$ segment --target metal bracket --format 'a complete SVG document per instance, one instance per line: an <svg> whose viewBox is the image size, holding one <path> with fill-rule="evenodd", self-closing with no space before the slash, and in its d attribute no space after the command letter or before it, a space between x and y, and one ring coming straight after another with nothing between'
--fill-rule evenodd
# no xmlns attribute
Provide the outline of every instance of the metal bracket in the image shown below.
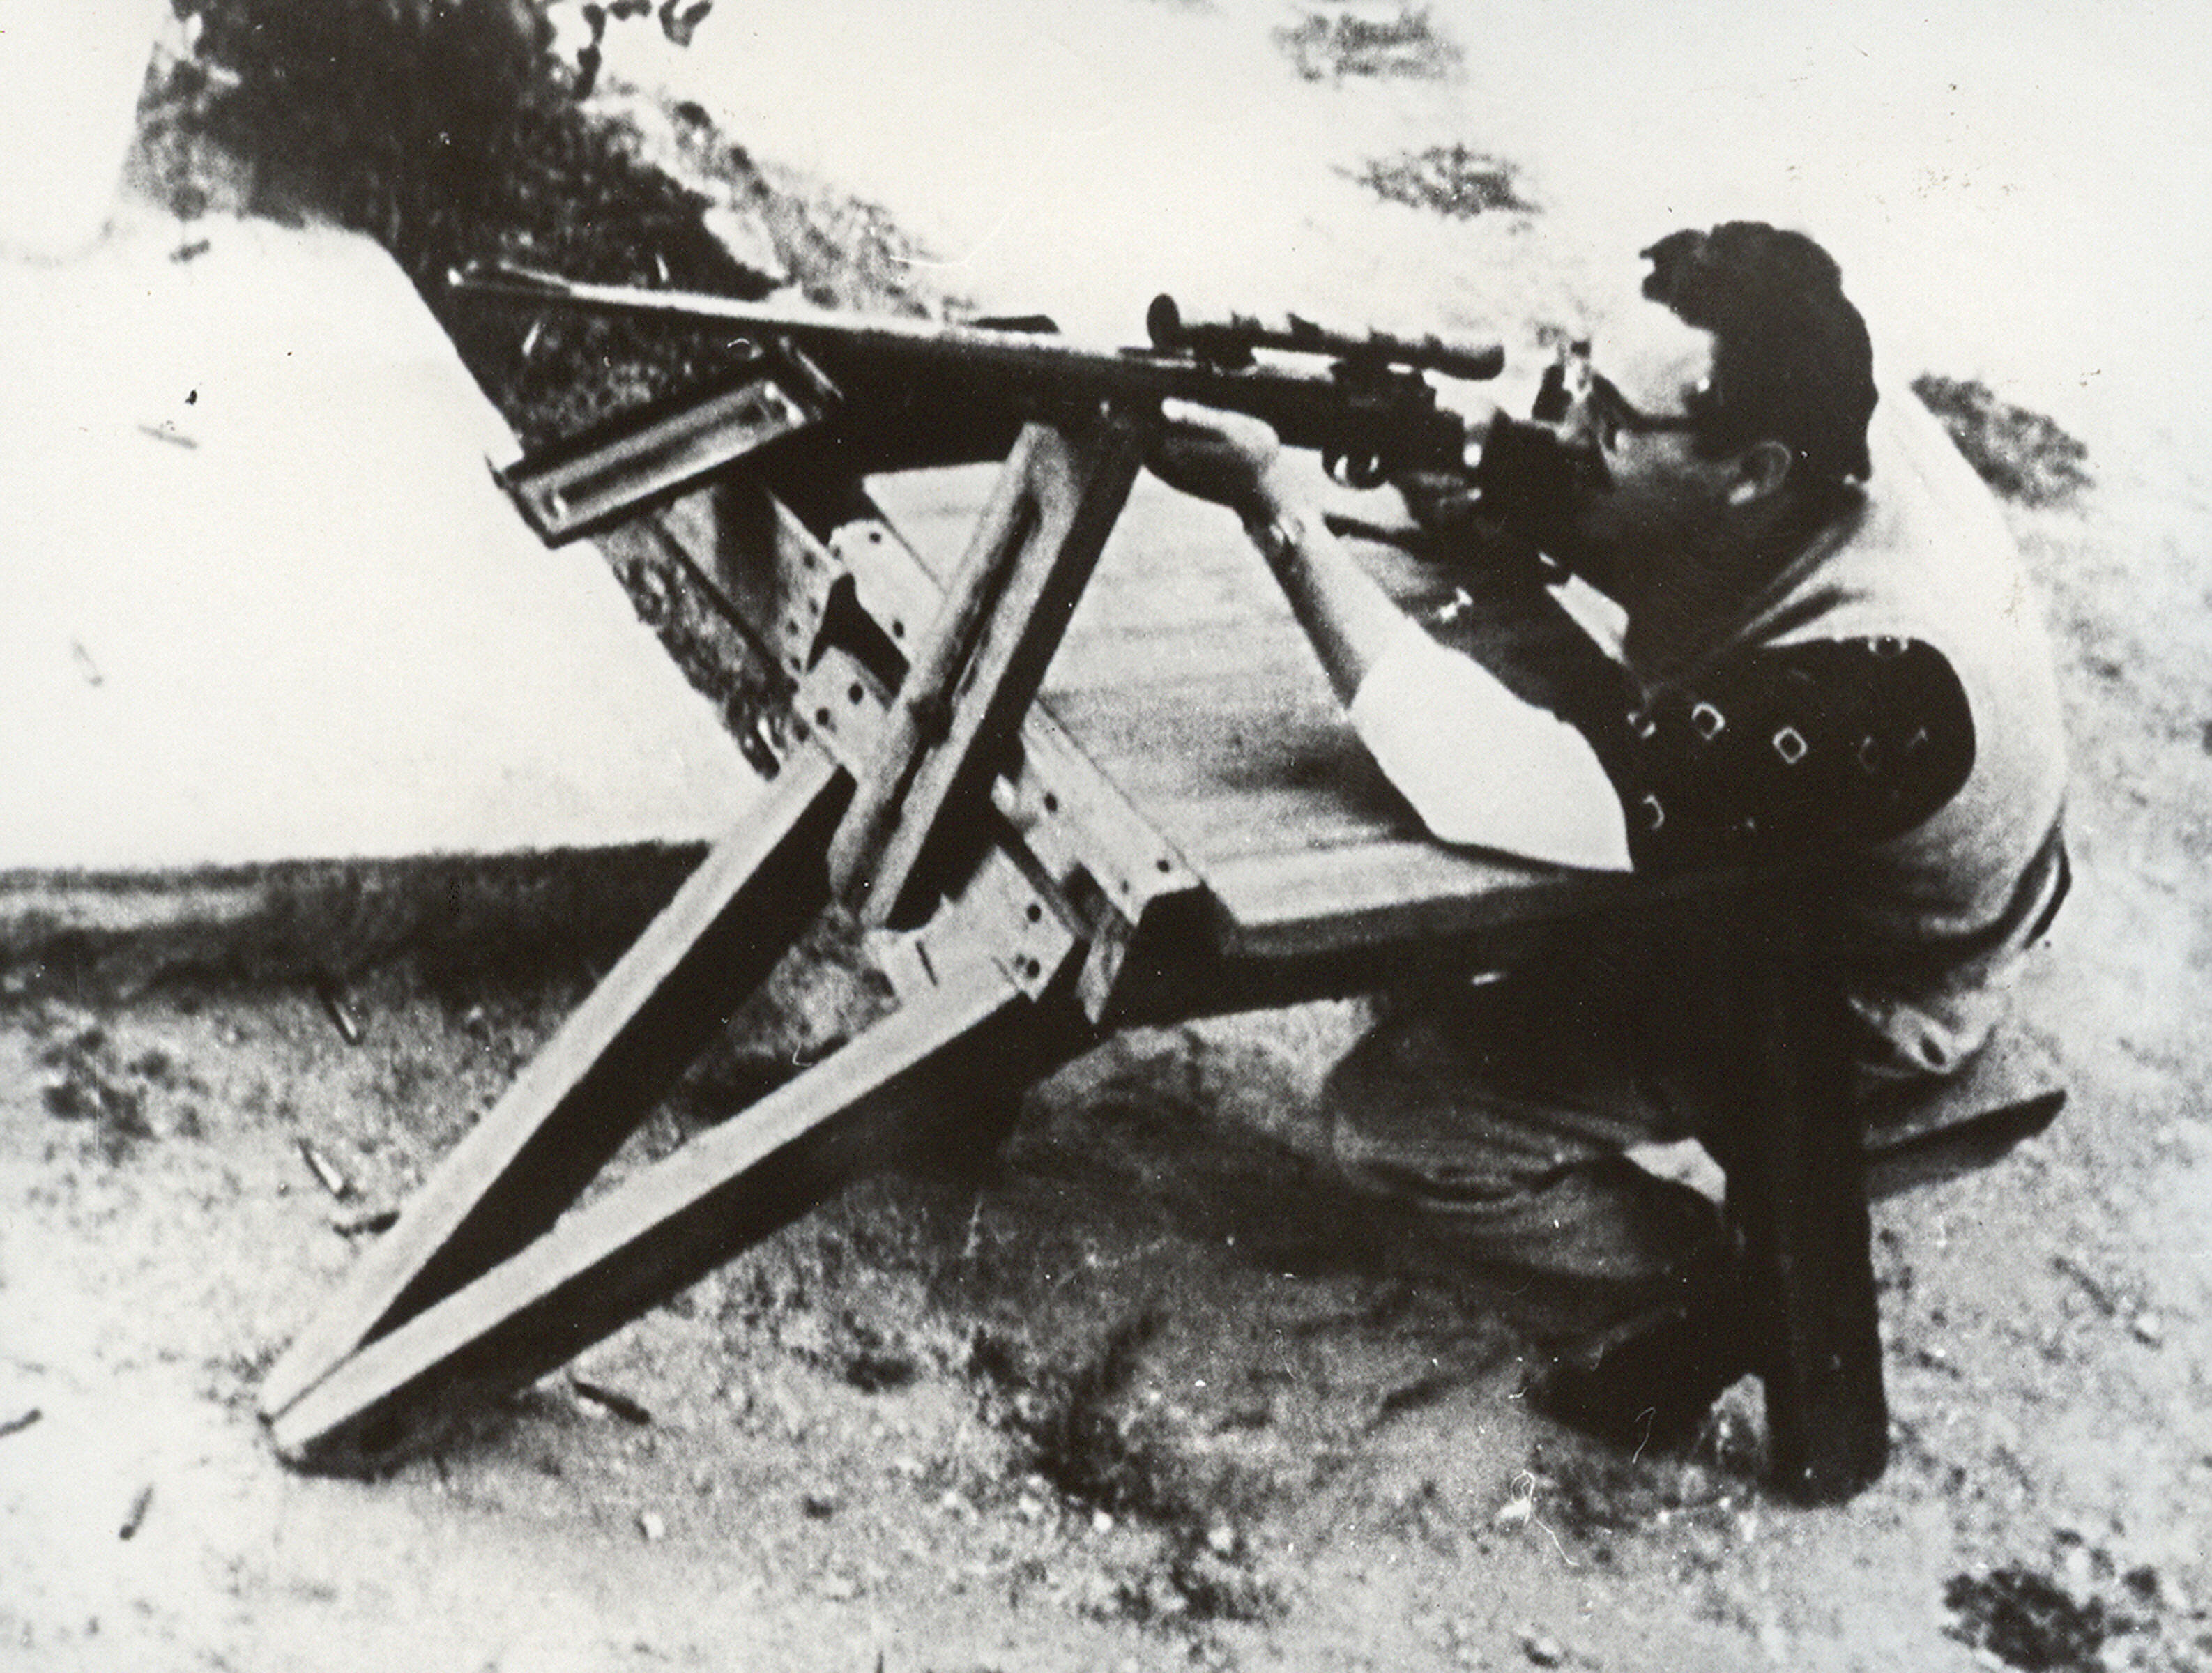
<svg viewBox="0 0 2212 1673"><path fill-rule="evenodd" d="M652 403L495 469L494 476L532 527L548 544L559 545L628 517L650 504L673 497L769 443L820 423L834 411L838 398L834 386L802 356L787 349L762 349L735 379L703 398L692 392L678 399Z"/></svg>

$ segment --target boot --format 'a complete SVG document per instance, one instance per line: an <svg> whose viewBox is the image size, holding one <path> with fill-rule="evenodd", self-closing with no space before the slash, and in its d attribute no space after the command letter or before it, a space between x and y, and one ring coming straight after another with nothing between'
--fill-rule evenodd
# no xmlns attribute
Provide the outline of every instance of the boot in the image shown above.
<svg viewBox="0 0 2212 1673"><path fill-rule="evenodd" d="M1681 1294L1567 1346L1526 1390L1531 1406L1568 1427L1633 1449L1677 1446L1694 1438L1720 1393L1756 1368L1754 1334L1741 1281L1730 1266L1706 1265L1684 1281Z"/></svg>

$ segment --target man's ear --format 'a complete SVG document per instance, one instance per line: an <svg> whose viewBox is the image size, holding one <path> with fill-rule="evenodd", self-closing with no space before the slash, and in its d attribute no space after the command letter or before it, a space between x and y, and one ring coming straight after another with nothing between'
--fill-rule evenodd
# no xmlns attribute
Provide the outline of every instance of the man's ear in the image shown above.
<svg viewBox="0 0 2212 1673"><path fill-rule="evenodd" d="M1736 456L1736 474L1728 490L1728 502L1734 506L1748 506L1775 496L1786 486L1794 462L1794 451L1785 443L1771 438L1753 443Z"/></svg>

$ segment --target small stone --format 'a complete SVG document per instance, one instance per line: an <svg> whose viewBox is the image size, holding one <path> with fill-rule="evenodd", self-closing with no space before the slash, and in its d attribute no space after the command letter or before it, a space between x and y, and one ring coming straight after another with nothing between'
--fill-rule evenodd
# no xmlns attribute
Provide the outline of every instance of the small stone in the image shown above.
<svg viewBox="0 0 2212 1673"><path fill-rule="evenodd" d="M1231 1524L1222 1523L1214 1525L1206 1535L1206 1545L1215 1555L1225 1560L1232 1559L1237 1554L1240 1545L1240 1538L1237 1530Z"/></svg>
<svg viewBox="0 0 2212 1673"><path fill-rule="evenodd" d="M649 1543L658 1542L665 1537L666 1529L664 1518L657 1512L647 1511L640 1513L636 1519L639 1530L644 1540Z"/></svg>
<svg viewBox="0 0 2212 1673"><path fill-rule="evenodd" d="M1102 1536L1112 1532L1116 1524L1115 1519L1111 1513L1102 1508L1094 1511L1091 1523L1093 1532Z"/></svg>
<svg viewBox="0 0 2212 1673"><path fill-rule="evenodd" d="M1016 1507L1017 1513L1024 1521L1034 1523L1043 1516L1046 1507L1042 1502L1030 1494L1024 1493L1018 1500Z"/></svg>
<svg viewBox="0 0 2212 1673"><path fill-rule="evenodd" d="M2163 1340L2163 1322L2156 1313L2146 1311L2136 1315L2131 1323L2131 1331L2138 1341L2153 1347L2161 1346Z"/></svg>
<svg viewBox="0 0 2212 1673"><path fill-rule="evenodd" d="M787 1390L779 1387L771 1390L769 1398L776 1415L790 1439L797 1440L805 1439L809 1427L809 1416L803 1404Z"/></svg>
<svg viewBox="0 0 2212 1673"><path fill-rule="evenodd" d="M1559 1641L1530 1627L1522 1628L1518 1635L1522 1651L1531 1663L1540 1667L1558 1667L1565 1661L1565 1651Z"/></svg>

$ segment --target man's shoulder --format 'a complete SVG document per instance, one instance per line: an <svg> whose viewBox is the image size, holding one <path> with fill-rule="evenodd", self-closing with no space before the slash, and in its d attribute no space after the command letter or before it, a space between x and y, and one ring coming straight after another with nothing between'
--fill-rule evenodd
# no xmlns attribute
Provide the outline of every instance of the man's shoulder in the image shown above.
<svg viewBox="0 0 2212 1673"><path fill-rule="evenodd" d="M1863 507L1852 536L1852 544L1900 545L1916 551L1923 561L1939 554L1966 563L2010 570L2018 565L2018 552L1994 496L1965 459L1936 417L1908 391L1884 401L1869 427L1869 445L1874 469L1864 490Z"/></svg>
<svg viewBox="0 0 2212 1673"><path fill-rule="evenodd" d="M1936 421L1909 392L1880 411L1868 436L1875 469L1860 493L1838 514L1762 607L1747 638L1765 642L1800 638L1891 636L1924 638L1954 657L2047 660L2037 608L2021 608L2031 594L2021 555L1995 500Z"/></svg>

